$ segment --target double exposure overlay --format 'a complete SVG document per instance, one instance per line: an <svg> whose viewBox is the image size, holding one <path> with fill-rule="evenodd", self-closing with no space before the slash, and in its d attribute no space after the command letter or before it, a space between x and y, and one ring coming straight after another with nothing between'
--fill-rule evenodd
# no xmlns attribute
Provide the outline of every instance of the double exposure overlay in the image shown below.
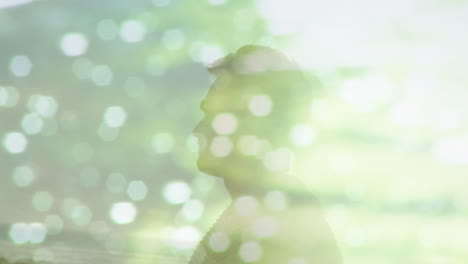
<svg viewBox="0 0 468 264"><path fill-rule="evenodd" d="M223 0L128 0L116 1L0 0L0 264L12 263L221 264L314 264L465 263L468 258L466 226L468 157L468 109L467 48L468 5L465 1Z"/></svg>

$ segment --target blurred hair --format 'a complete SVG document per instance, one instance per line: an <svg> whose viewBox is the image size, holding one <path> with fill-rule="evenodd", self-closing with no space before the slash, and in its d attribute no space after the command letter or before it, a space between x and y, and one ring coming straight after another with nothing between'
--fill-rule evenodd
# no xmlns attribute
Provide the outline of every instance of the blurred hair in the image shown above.
<svg viewBox="0 0 468 264"><path fill-rule="evenodd" d="M236 74L256 74L275 71L280 71L297 70L299 69L298 65L284 54L274 49L264 46L248 45L240 48L236 52L218 60L208 66L208 70L215 75L221 71L225 71Z"/></svg>
<svg viewBox="0 0 468 264"><path fill-rule="evenodd" d="M250 132L277 142L284 142L292 126L307 119L308 115L308 108L313 98L313 93L318 86L316 82L312 82L304 73L293 60L277 50L268 47L250 45L240 48L236 52L218 60L209 66L208 70L221 80L212 88L217 91L216 98L223 104L222 108L229 104L236 106L241 109L246 109L250 98L255 95L268 95L273 103L272 109L268 116L258 117L243 115L243 123L248 123Z"/></svg>

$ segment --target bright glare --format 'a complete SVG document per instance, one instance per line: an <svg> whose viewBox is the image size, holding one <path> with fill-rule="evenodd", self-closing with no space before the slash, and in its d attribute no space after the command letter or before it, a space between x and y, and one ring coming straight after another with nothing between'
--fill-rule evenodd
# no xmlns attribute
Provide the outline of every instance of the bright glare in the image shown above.
<svg viewBox="0 0 468 264"><path fill-rule="evenodd" d="M58 104L54 97L50 96L38 95L35 94L29 97L27 104L30 111L31 111L36 113L43 117L53 117L56 113L58 109Z"/></svg>
<svg viewBox="0 0 468 264"><path fill-rule="evenodd" d="M24 77L29 75L31 71L32 67L32 64L30 60L27 56L22 55L18 55L18 56L13 57L10 62L10 70L15 76L20 77Z"/></svg>
<svg viewBox="0 0 468 264"><path fill-rule="evenodd" d="M212 126L215 132L220 135L228 135L233 133L236 131L238 122L236 116L230 113L223 113L219 114L213 119Z"/></svg>
<svg viewBox="0 0 468 264"><path fill-rule="evenodd" d="M228 137L222 136L218 136L213 139L210 146L210 150L213 155L217 157L224 157L228 156L231 152L233 148L233 146L232 142Z"/></svg>
<svg viewBox="0 0 468 264"><path fill-rule="evenodd" d="M254 215L257 211L258 205L258 201L252 196L242 196L238 198L237 198L234 204L234 208L235 208L237 214L241 216L250 216Z"/></svg>
<svg viewBox="0 0 468 264"><path fill-rule="evenodd" d="M49 211L54 203L54 198L49 192L45 191L38 191L40 192L36 192L33 196L32 203L35 209L41 212L44 212Z"/></svg>
<svg viewBox="0 0 468 264"><path fill-rule="evenodd" d="M171 151L173 149L175 142L174 138L171 134L167 133L157 133L159 134L154 135L152 141L152 146L155 152L158 153L167 153Z"/></svg>
<svg viewBox="0 0 468 264"><path fill-rule="evenodd" d="M269 96L267 95L256 95L251 98L248 105L249 109L253 115L258 116L265 116L269 115L272 109L273 104Z"/></svg>
<svg viewBox="0 0 468 264"><path fill-rule="evenodd" d="M185 42L185 38L184 34L181 30L177 29L173 29L165 31L162 37L162 41L166 48L170 50L176 50L182 48Z"/></svg>
<svg viewBox="0 0 468 264"><path fill-rule="evenodd" d="M287 207L287 202L288 204L287 198L283 192L277 191L270 191L264 198L264 202L268 209L272 211L278 211L285 210Z"/></svg>
<svg viewBox="0 0 468 264"><path fill-rule="evenodd" d="M227 250L230 244L230 240L226 233L219 231L214 233L209 237L208 244L212 251L217 252L223 252Z"/></svg>
<svg viewBox="0 0 468 264"><path fill-rule="evenodd" d="M91 78L95 85L98 86L105 86L110 85L113 79L113 73L110 67L106 65L98 65L94 66L91 72Z"/></svg>
<svg viewBox="0 0 468 264"><path fill-rule="evenodd" d="M10 238L12 239L15 244L23 244L28 242L36 244L41 243L45 240L47 234L47 230L43 224L39 223L16 223L11 226L9 233Z"/></svg>
<svg viewBox="0 0 468 264"><path fill-rule="evenodd" d="M261 141L255 136L247 135L243 135L245 136L241 136L237 143L237 146L240 152L245 155L249 155L251 156L259 154L261 150L262 146Z"/></svg>
<svg viewBox="0 0 468 264"><path fill-rule="evenodd" d="M28 141L26 137L20 132L9 132L4 136L3 141L4 148L9 152L13 154L18 154L24 152L28 144Z"/></svg>
<svg viewBox="0 0 468 264"><path fill-rule="evenodd" d="M252 241L250 242L244 242L241 246L239 250L239 254L242 260L248 263L253 262L259 260L263 253L261 246L256 242Z"/></svg>
<svg viewBox="0 0 468 264"><path fill-rule="evenodd" d="M130 198L131 199L135 201L140 201L145 199L148 192L148 188L144 182L142 181L133 181L131 182L130 182L127 189L127 193Z"/></svg>
<svg viewBox="0 0 468 264"><path fill-rule="evenodd" d="M168 202L172 204L180 204L184 203L189 200L190 197L192 192L190 187L186 182L182 181L174 181L166 184L162 191L163 198Z"/></svg>
<svg viewBox="0 0 468 264"><path fill-rule="evenodd" d="M29 114L24 115L21 122L21 126L24 131L28 134L35 134L39 133L42 129L44 125L44 123L41 117L36 113L27 113Z"/></svg>
<svg viewBox="0 0 468 264"><path fill-rule="evenodd" d="M100 38L104 40L111 40L115 39L118 34L118 26L114 21L109 19L104 19L106 20L101 20L98 24L96 30Z"/></svg>
<svg viewBox="0 0 468 264"><path fill-rule="evenodd" d="M194 199L187 202L184 205L181 212L184 216L187 219L191 221L195 221L199 219L202 215L204 211L204 203L199 200Z"/></svg>
<svg viewBox="0 0 468 264"><path fill-rule="evenodd" d="M137 210L135 206L132 203L128 202L118 202L113 205L110 212L110 216L113 222L117 224L128 224L133 222L134 221L137 214Z"/></svg>
<svg viewBox="0 0 468 264"><path fill-rule="evenodd" d="M68 33L64 35L61 39L60 43L60 47L63 53L67 56L78 56L82 55L87 52L88 46L88 40L84 34L80 33L74 33Z"/></svg>
<svg viewBox="0 0 468 264"><path fill-rule="evenodd" d="M201 235L199 231L195 228L191 226L184 226L182 227L177 229L173 232L172 237L172 246L177 249L182 250L191 249L195 247L198 243Z"/></svg>
<svg viewBox="0 0 468 264"><path fill-rule="evenodd" d="M104 120L106 124L110 127L121 127L125 122L127 118L127 114L125 110L122 107L118 106L112 106L107 108L104 114Z"/></svg>
<svg viewBox="0 0 468 264"><path fill-rule="evenodd" d="M292 156L292 154L290 150L284 148L271 151L266 153L263 161L266 168L271 171L280 171L287 170L291 168Z"/></svg>
<svg viewBox="0 0 468 264"><path fill-rule="evenodd" d="M31 167L27 166L19 166L14 169L12 175L13 180L17 187L27 187L31 185L36 178L36 176L34 172Z"/></svg>
<svg viewBox="0 0 468 264"><path fill-rule="evenodd" d="M303 147L304 146L310 146L314 141L315 137L315 133L311 125L307 124L296 124L291 130L289 136L290 141L294 144L294 145Z"/></svg>
<svg viewBox="0 0 468 264"><path fill-rule="evenodd" d="M125 42L132 43L139 42L143 40L146 34L146 28L144 24L139 21L135 20L127 20L122 23L120 30L120 35L121 39Z"/></svg>

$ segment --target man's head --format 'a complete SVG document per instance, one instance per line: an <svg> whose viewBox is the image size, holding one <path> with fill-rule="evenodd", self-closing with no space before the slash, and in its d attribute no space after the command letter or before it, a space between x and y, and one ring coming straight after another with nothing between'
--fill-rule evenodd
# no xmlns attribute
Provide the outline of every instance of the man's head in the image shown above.
<svg viewBox="0 0 468 264"><path fill-rule="evenodd" d="M311 98L311 93L314 88L294 62L281 53L271 48L258 46L244 46L235 53L215 62L209 69L216 78L201 106L205 116L193 131L199 139L200 145L200 152L198 164L200 170L209 174L235 180L241 180L248 175L262 175L287 170L287 160L292 147L289 140L289 136L293 126L306 121L307 117L303 107L309 105Z"/></svg>

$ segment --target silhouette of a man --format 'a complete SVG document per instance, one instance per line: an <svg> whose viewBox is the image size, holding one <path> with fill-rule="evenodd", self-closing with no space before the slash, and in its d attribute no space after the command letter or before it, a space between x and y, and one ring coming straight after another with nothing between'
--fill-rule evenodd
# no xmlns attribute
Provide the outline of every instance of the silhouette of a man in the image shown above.
<svg viewBox="0 0 468 264"><path fill-rule="evenodd" d="M341 263L340 256L333 236L321 213L316 200L306 195L301 195L294 191L303 184L291 171L295 149L290 139L292 125L308 121L302 106L309 103L313 86L293 62L280 52L270 48L258 46L244 46L235 53L217 61L208 70L217 77L200 107L206 115L195 128L194 133L199 140L200 150L198 162L199 169L205 173L224 178L224 183L232 198L232 202L225 210L200 243L191 258L190 264L235 264L244 263L277 264L334 264Z"/></svg>

